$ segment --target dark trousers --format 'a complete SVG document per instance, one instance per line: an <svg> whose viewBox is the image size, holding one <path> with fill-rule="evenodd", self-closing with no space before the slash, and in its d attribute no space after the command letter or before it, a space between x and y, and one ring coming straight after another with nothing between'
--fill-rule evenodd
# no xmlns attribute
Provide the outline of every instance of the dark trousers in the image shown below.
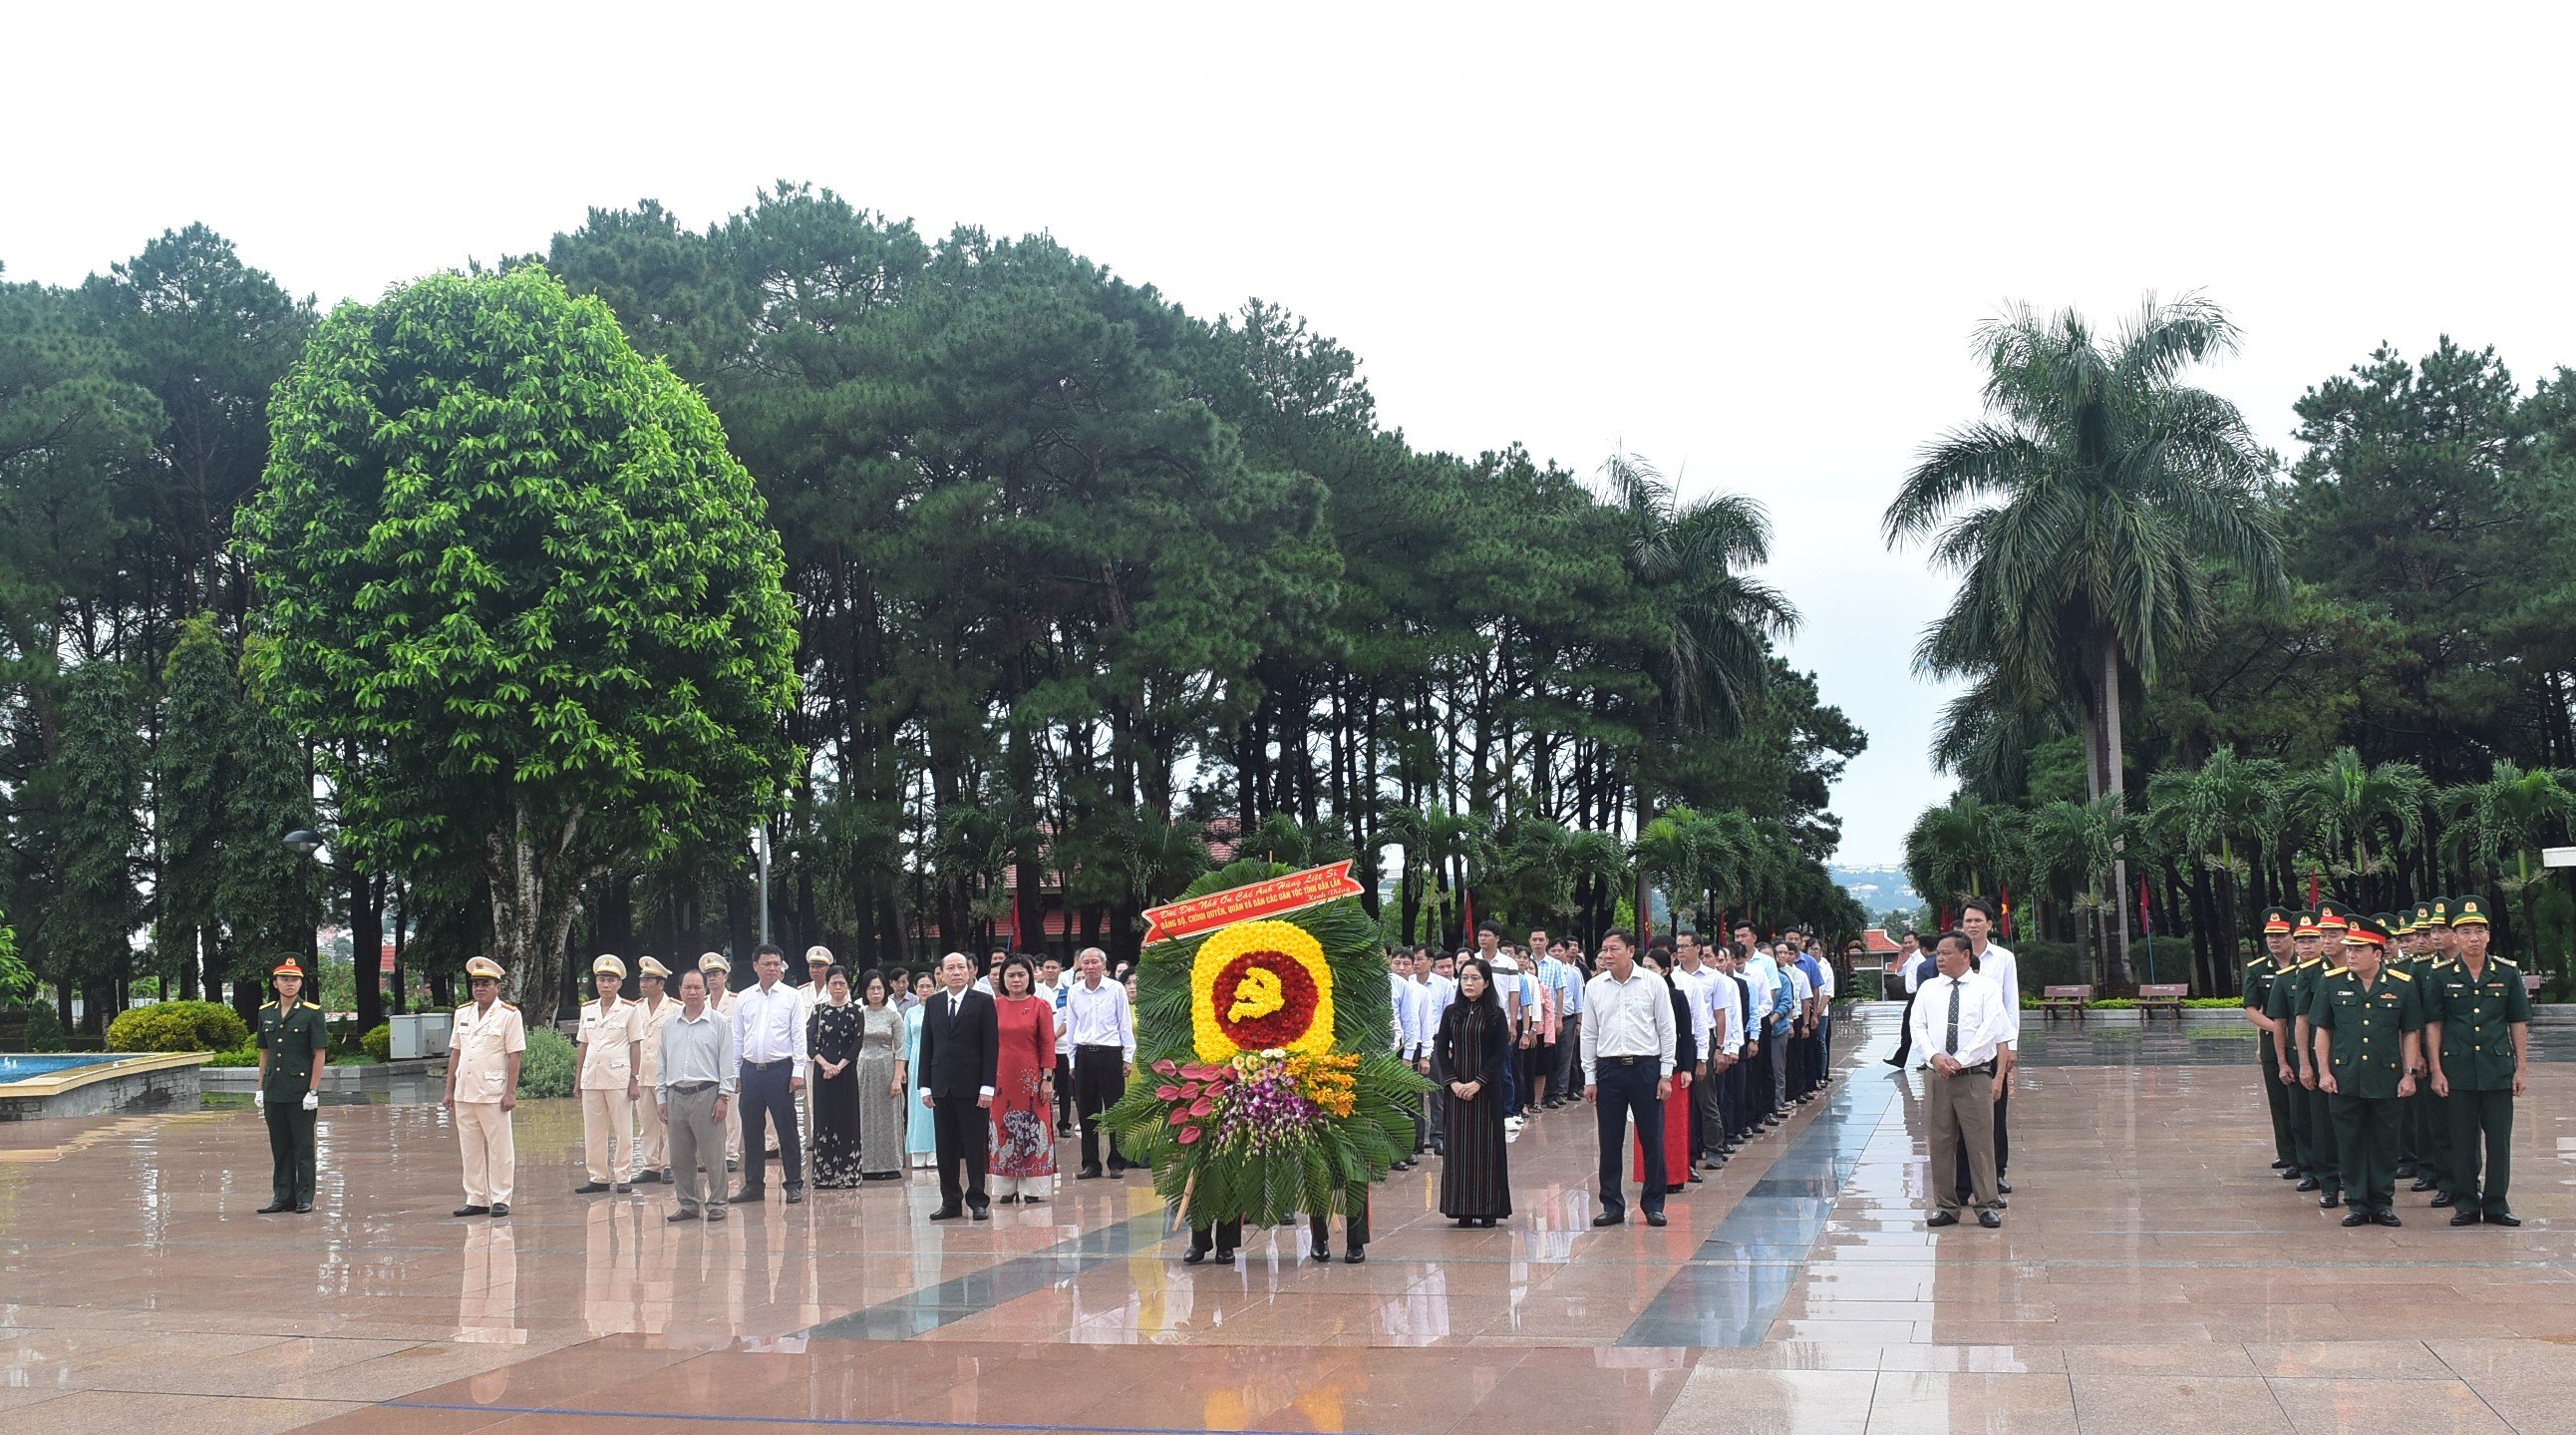
<svg viewBox="0 0 2576 1435"><path fill-rule="evenodd" d="M1903 1069L1908 1063L1911 1049L1911 1016L1920 988L1907 994L1900 1020L1900 1043L1889 1063Z"/></svg>
<svg viewBox="0 0 2576 1435"><path fill-rule="evenodd" d="M2258 1035L2258 1049L2265 1096L2278 1161L2296 1167L2300 1159L2291 1114L2290 1087L2281 1081L2276 1041L2269 1032Z"/></svg>
<svg viewBox="0 0 2576 1435"><path fill-rule="evenodd" d="M1577 1012L1560 1016L1558 1044L1552 1049L1555 1060L1554 1072L1551 1081L1551 1095L1558 1098L1579 1099L1581 1074L1579 1055L1581 1014Z"/></svg>
<svg viewBox="0 0 2576 1435"><path fill-rule="evenodd" d="M1346 1248L1354 1252L1363 1250L1370 1240L1369 1184L1355 1181L1344 1186L1344 1219ZM1310 1216L1310 1250L1319 1253L1329 1249L1330 1233L1330 1213Z"/></svg>
<svg viewBox="0 0 2576 1435"><path fill-rule="evenodd" d="M989 1204L986 1181L990 1115L975 1096L938 1096L933 1099L934 1132L942 1208L953 1210L963 1204L980 1210Z"/></svg>
<svg viewBox="0 0 2576 1435"><path fill-rule="evenodd" d="M1720 1104L1722 1116L1723 1139L1729 1143L1738 1142L1746 1136L1749 1124L1745 1095L1748 1088L1750 1060L1741 1058L1719 1078Z"/></svg>
<svg viewBox="0 0 2576 1435"><path fill-rule="evenodd" d="M2008 1162L2009 1148L2008 1127L2009 1088L1993 1099L1992 1142L1996 1180L2004 1180ZM1970 1154L1964 1139L1956 1148L1954 1191L1963 1203L1974 1193Z"/></svg>
<svg viewBox="0 0 2576 1435"><path fill-rule="evenodd" d="M2300 1095L2308 1106L2312 1153L2316 1164L2305 1169L2317 1178L2324 1194L2340 1194L2345 1190L2340 1157L2340 1139L2331 1108L2332 1099L2321 1090L2306 1088L2303 1084Z"/></svg>
<svg viewBox="0 0 2576 1435"><path fill-rule="evenodd" d="M2508 1191L2511 1173L2510 1149L2513 1120L2513 1098L2510 1089L2467 1091L2454 1086L2445 1102L2448 1131L2447 1190L2453 1195L2456 1210L2479 1210L2484 1214L2509 1214Z"/></svg>
<svg viewBox="0 0 2576 1435"><path fill-rule="evenodd" d="M1072 1055L1060 1053L1056 1058L1056 1090L1054 1119L1060 1131L1071 1128L1077 1117L1077 1102L1075 1061Z"/></svg>
<svg viewBox="0 0 2576 1435"><path fill-rule="evenodd" d="M1520 1094L1516 1077L1518 1050L1516 1044L1506 1048L1505 1057L1502 1063L1502 1089L1505 1115L1510 1116L1521 1115Z"/></svg>
<svg viewBox="0 0 2576 1435"><path fill-rule="evenodd" d="M1662 1104L1657 1098L1658 1064L1652 1057L1624 1063L1618 1058L1600 1058L1597 1064L1596 1083L1599 1089L1596 1110L1599 1157L1599 1195L1604 1211L1624 1215L1627 1204L1622 1190L1624 1143L1627 1125L1633 1118L1644 1159L1645 1177L1640 1205L1649 1214L1663 1211L1667 1163L1664 1151Z"/></svg>
<svg viewBox="0 0 2576 1435"><path fill-rule="evenodd" d="M2338 1094L2328 1099L2339 1151L2342 1188L2347 1206L2370 1212L2393 1212L2395 1168L2403 1138L2403 1102L2397 1098L2368 1098Z"/></svg>
<svg viewBox="0 0 2576 1435"><path fill-rule="evenodd" d="M1100 1146L1103 1132L1099 1117L1122 1097L1125 1077L1123 1047L1104 1045L1088 1045L1077 1048L1072 1059L1075 1084L1078 1090L1082 1168L1095 1169L1101 1164ZM1128 1165L1112 1141L1108 1156L1109 1169L1122 1172Z"/></svg>
<svg viewBox="0 0 2576 1435"><path fill-rule="evenodd" d="M1241 1241L1242 1226L1240 1220L1193 1226L1190 1233L1190 1249L1205 1255L1212 1248L1228 1259Z"/></svg>
<svg viewBox="0 0 2576 1435"><path fill-rule="evenodd" d="M2430 1178L2438 1185L2446 1186L2452 1163L2450 1132L2446 1099L2431 1092L2429 1078L2420 1081L2418 1092L2405 1100L2409 1137L2407 1148L2420 1175Z"/></svg>
<svg viewBox="0 0 2576 1435"><path fill-rule="evenodd" d="M743 1152L743 1193L756 1194L765 1189L767 1137L762 1127L767 1117L775 1129L784 1184L791 1189L803 1187L800 1138L794 1098L788 1086L797 1064L792 1058L758 1067L746 1061L739 1068L738 1092Z"/></svg>
<svg viewBox="0 0 2576 1435"><path fill-rule="evenodd" d="M1714 1148L1723 1140L1722 1091L1725 1072L1716 1071L1714 1059L1706 1079L1695 1079L1688 1093L1692 1102L1691 1131L1694 1158L1714 1154Z"/></svg>
<svg viewBox="0 0 2576 1435"><path fill-rule="evenodd" d="M275 1204L297 1206L312 1204L316 1185L316 1113L303 1110L300 1095L290 1101L262 1101L272 1158L272 1193Z"/></svg>

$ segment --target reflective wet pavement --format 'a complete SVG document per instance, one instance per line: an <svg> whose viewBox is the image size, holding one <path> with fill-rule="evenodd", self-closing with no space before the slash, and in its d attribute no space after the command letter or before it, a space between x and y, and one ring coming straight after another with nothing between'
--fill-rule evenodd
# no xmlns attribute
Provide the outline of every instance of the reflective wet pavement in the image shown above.
<svg viewBox="0 0 2576 1435"><path fill-rule="evenodd" d="M1460 1232L1435 1215L1436 1167L1402 1176L1380 1195L1367 1265L1302 1263L1303 1230L1259 1231L1233 1269L1186 1268L1143 1181L1067 1183L1057 1201L968 1225L927 1224L936 1192L923 1180L768 1205L719 1227L667 1225L668 1193L579 1199L577 1108L540 1102L520 1114L521 1200L508 1223L455 1221L454 1140L434 1107L338 1105L322 1115L322 1198L314 1216L266 1218L265 1138L247 1110L0 1128L0 1410L14 1431L321 1428L338 1430L999 1429L1072 1431L1619 1432L2013 1430L2576 1431L2576 1146L2576 1066L2542 1065L2517 1132L2519 1230L2449 1228L2412 1196L2404 1229L2344 1230L2272 1175L2249 1046L2224 1032L2034 1030L2014 1106L2013 1206L2001 1231L1925 1232L1913 1086L1872 1060L1886 1044L1849 1041L1834 1090L1673 1204L1671 1227L1592 1230L1590 1113L1545 1114L1512 1147L1518 1215L1507 1230Z"/></svg>

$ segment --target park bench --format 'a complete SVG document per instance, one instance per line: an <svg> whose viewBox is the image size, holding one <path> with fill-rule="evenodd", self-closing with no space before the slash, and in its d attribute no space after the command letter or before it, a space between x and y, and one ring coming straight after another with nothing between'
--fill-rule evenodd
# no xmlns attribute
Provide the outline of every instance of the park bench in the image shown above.
<svg viewBox="0 0 2576 1435"><path fill-rule="evenodd" d="M2092 999L2094 988L2089 985L2044 986L2043 994L2036 1004L2052 1021L2059 1012L2071 1012L2079 1023L2084 1020L2087 1003Z"/></svg>
<svg viewBox="0 0 2576 1435"><path fill-rule="evenodd" d="M2540 974L2525 973L2522 979L2528 996L2534 997L2538 996L2546 978Z"/></svg>
<svg viewBox="0 0 2576 1435"><path fill-rule="evenodd" d="M2182 1016L2184 1000L2189 996L2188 983L2144 984L2139 986L2136 1002L2143 1021L2152 1019L2153 1014L2159 1010L2171 1012L2179 1022Z"/></svg>

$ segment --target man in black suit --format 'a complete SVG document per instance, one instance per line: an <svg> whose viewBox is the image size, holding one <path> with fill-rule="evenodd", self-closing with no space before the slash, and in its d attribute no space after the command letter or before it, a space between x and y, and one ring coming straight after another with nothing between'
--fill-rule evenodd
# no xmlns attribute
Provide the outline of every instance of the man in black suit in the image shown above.
<svg viewBox="0 0 2576 1435"><path fill-rule="evenodd" d="M932 1110L942 1203L930 1220L954 1220L961 1215L961 1198L977 1222L989 1219L986 1176L989 1112L997 1078L998 1044L997 1011L992 997L970 988L974 963L962 953L949 953L940 964L941 989L926 1000L917 1086L921 1101Z"/></svg>

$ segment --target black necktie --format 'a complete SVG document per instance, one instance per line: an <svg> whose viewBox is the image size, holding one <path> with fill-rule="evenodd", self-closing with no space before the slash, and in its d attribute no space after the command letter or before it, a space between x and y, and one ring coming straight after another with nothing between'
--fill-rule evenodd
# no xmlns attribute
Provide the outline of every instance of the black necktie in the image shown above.
<svg viewBox="0 0 2576 1435"><path fill-rule="evenodd" d="M962 996L952 995L951 1008L952 1021L958 1016L962 1003Z"/></svg>
<svg viewBox="0 0 2576 1435"><path fill-rule="evenodd" d="M1954 981L1949 997L1944 1053L1953 1056L1957 1054L1959 1037L1958 1033L1962 987Z"/></svg>

